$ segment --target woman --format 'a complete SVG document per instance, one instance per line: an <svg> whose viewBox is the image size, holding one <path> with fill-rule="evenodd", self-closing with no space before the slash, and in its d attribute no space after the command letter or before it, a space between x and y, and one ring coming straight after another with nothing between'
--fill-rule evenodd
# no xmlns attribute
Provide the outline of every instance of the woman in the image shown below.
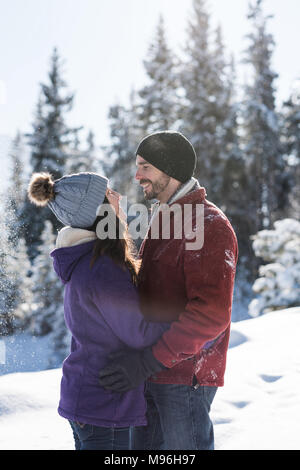
<svg viewBox="0 0 300 470"><path fill-rule="evenodd" d="M76 450L107 450L130 449L130 427L146 425L146 405L142 386L125 393L117 393L105 391L98 382L98 373L106 364L109 355L127 348L142 349L154 343L169 326L165 324L146 322L140 312L136 285L138 270L138 263L133 256L132 243L128 236L126 229L118 214L119 200L120 196L108 188L108 179L93 173L82 173L66 176L54 182L48 173L33 174L28 190L28 194L30 201L39 206L47 205L65 226L58 234L56 248L51 254L55 271L65 285L64 306L66 324L72 334L70 355L63 362L60 400L58 410L59 414L69 420L74 436Z"/></svg>

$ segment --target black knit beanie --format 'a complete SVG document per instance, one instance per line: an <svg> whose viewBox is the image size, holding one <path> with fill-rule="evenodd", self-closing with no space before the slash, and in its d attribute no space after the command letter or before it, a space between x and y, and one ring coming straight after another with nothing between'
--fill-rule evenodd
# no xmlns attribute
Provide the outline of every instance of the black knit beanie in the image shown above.
<svg viewBox="0 0 300 470"><path fill-rule="evenodd" d="M140 156L148 162L166 174L183 183L189 180L193 175L196 164L196 154L192 145L185 136L178 132L174 131L160 131L147 136L140 142L135 154Z"/></svg>

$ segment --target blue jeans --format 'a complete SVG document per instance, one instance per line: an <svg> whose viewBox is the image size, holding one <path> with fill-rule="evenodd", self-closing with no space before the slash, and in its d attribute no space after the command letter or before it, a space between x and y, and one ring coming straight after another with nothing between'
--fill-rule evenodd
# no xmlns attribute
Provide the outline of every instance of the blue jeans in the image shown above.
<svg viewBox="0 0 300 470"><path fill-rule="evenodd" d="M120 428L108 427L100 427L88 424L82 424L77 422L69 421L72 429L75 443L75 450L131 450L131 428L129 427Z"/></svg>
<svg viewBox="0 0 300 470"><path fill-rule="evenodd" d="M199 386L196 388L191 386L172 384L160 384L147 382L145 388L145 394L147 401L147 415L148 425L144 427L137 427L133 429L133 450L214 450L214 436L213 425L210 419L209 414L211 405L218 387Z"/></svg>

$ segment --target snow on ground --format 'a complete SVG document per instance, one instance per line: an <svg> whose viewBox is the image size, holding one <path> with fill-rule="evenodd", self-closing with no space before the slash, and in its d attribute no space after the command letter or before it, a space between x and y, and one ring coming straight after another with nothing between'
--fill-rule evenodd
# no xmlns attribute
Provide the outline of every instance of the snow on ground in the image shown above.
<svg viewBox="0 0 300 470"><path fill-rule="evenodd" d="M212 415L215 426L217 448L226 450L251 449L265 449L269 450L288 449L300 449L300 402L299 398L300 382L300 364L299 343L300 321L300 307L270 313L254 319L246 320L233 324L225 378L225 386L219 389L213 404Z"/></svg>
<svg viewBox="0 0 300 470"><path fill-rule="evenodd" d="M39 372L32 372L8 374L0 377L0 450L65 450L72 449L73 441L68 422L57 414L57 405L59 397L59 389L61 373L61 369L53 369Z"/></svg>
<svg viewBox="0 0 300 470"><path fill-rule="evenodd" d="M263 449L270 450L287 449L300 450L300 403L299 399L300 377L299 333L300 329L300 307L265 314L257 318L233 323L224 387L219 389L212 407L211 414L215 427L216 450ZM61 368L32 372L6 373L0 377L0 449L60 450L73 449L73 438L67 422L57 414Z"/></svg>

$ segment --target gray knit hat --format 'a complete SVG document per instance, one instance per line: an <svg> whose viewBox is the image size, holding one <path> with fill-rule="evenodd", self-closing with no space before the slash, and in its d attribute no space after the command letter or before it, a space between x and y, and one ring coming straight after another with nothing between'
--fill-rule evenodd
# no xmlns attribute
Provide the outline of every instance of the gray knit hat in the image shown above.
<svg viewBox="0 0 300 470"><path fill-rule="evenodd" d="M39 206L48 206L59 220L64 224L76 228L86 228L92 226L97 216L97 209L103 202L105 197L108 181L106 177L93 173L81 173L64 176L58 180L54 181L49 173L35 173L32 177L28 189L28 194L30 201Z"/></svg>

